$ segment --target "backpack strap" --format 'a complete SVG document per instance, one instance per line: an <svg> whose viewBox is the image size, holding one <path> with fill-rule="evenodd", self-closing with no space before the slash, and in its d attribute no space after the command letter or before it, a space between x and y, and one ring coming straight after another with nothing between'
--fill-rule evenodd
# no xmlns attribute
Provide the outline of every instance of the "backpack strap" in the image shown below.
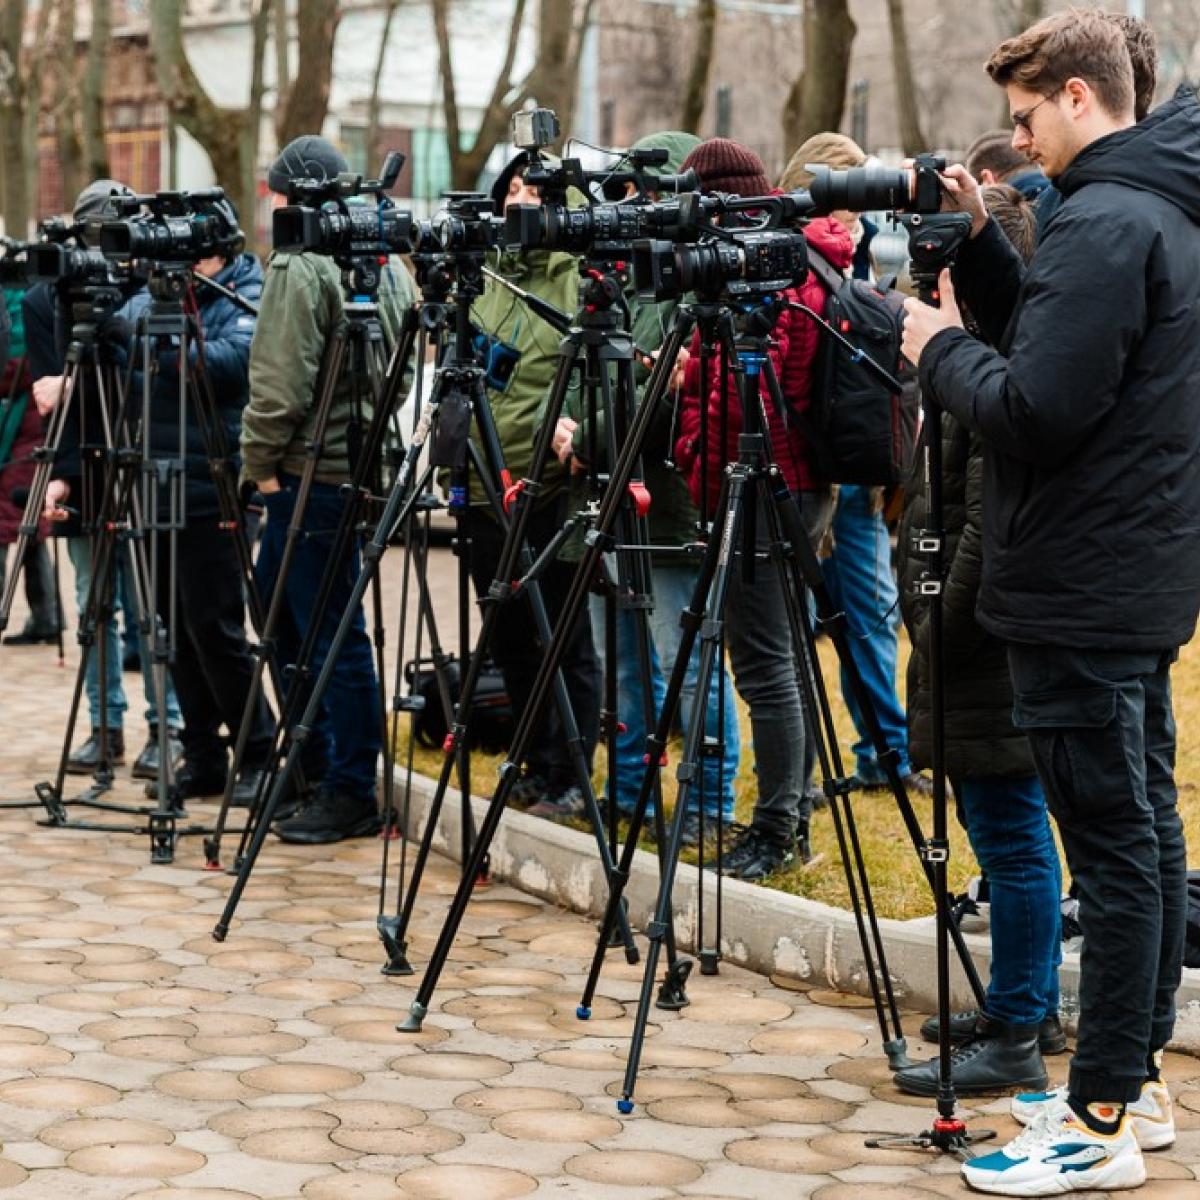
<svg viewBox="0 0 1200 1200"><path fill-rule="evenodd" d="M815 247L809 243L808 248L808 267L811 272L830 294L836 293L839 288L846 282L846 276Z"/></svg>

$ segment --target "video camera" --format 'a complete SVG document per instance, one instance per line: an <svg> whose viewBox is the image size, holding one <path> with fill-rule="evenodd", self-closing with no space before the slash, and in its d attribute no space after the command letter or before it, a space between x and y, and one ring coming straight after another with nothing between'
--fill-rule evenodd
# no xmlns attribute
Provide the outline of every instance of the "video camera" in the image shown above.
<svg viewBox="0 0 1200 1200"><path fill-rule="evenodd" d="M446 207L433 218L429 225L429 234L436 249L445 254L475 253L497 248L506 244L506 228L504 219L495 215L491 196L479 192L445 192Z"/></svg>
<svg viewBox="0 0 1200 1200"><path fill-rule="evenodd" d="M109 262L101 250L89 246L84 238L89 237L94 241L99 229L92 223L69 222L60 216L44 219L38 226L39 239L31 242L5 241L4 274L5 282L49 281L72 289L115 287L130 277L130 270Z"/></svg>
<svg viewBox="0 0 1200 1200"><path fill-rule="evenodd" d="M329 181L305 180L292 181L288 191L289 203L273 213L273 245L276 250L292 253L310 252L345 260L411 253L420 245L422 229L410 212L397 209L387 193L393 188L406 158L399 150L387 154L378 179L365 181L360 174L346 172ZM365 197L374 199L374 203L351 203Z"/></svg>
<svg viewBox="0 0 1200 1200"><path fill-rule="evenodd" d="M509 206L505 229L507 244L572 253L598 259L628 258L634 238L669 235L672 225L669 208L650 204L652 194L680 194L694 191L700 184L694 171L665 175L653 170L666 164L669 152L661 147L618 151L613 166L600 170L585 170L579 158L552 159L542 151L558 137L559 122L550 109L536 109L513 116L513 143L531 157L524 180L539 189L543 204ZM573 187L587 203L583 206L569 206L565 200ZM606 202L597 202L597 191ZM635 194L626 198L631 185Z"/></svg>
<svg viewBox="0 0 1200 1200"><path fill-rule="evenodd" d="M245 240L232 205L220 187L192 192L166 190L151 194L130 196L114 195L110 202L119 216L99 222L100 253L117 260L145 260L158 264L192 264L213 256L231 257L240 252Z"/></svg>

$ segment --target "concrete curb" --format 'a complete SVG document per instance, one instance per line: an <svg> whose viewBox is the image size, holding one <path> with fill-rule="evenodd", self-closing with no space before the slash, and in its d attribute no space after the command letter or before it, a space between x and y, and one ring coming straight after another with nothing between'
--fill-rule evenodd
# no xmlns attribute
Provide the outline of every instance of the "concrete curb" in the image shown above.
<svg viewBox="0 0 1200 1200"><path fill-rule="evenodd" d="M781 974L818 986L869 995L869 986L853 913L812 900L727 878L723 887L723 936L721 949L724 959L766 975ZM509 809L501 821L491 849L491 876L570 910L597 918L603 913L607 891L592 835ZM897 998L907 1007L931 1012L936 1004L936 956L932 917L906 921L881 919L880 928ZM1200 969L1186 969L1177 997L1178 1013L1173 1047L1200 1054ZM659 882L656 857L639 849L626 893L633 927L644 930L651 916ZM674 896L678 944L694 953L700 914L699 888L696 868L684 866L677 875ZM456 862L461 856L461 804L458 790L448 790L433 846ZM423 834L436 784L416 774L411 788L407 827L414 840ZM1072 1026L1078 1010L1078 954L1066 954L1060 972L1063 1021ZM989 941L985 935L965 935L971 954L985 981L989 970ZM705 872L703 927L711 937L715 908L715 879ZM951 958L956 1007L968 1007L973 1001L961 970ZM472 797L476 827L483 819L488 802Z"/></svg>

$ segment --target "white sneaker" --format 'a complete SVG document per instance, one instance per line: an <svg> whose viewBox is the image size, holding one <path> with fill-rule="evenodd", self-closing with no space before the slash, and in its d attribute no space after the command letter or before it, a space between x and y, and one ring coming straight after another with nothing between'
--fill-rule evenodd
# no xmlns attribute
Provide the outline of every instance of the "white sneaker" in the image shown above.
<svg viewBox="0 0 1200 1200"><path fill-rule="evenodd" d="M988 1193L1020 1197L1051 1196L1078 1190L1113 1190L1138 1187L1146 1180L1145 1164L1127 1113L1114 1134L1099 1134L1088 1127L1064 1101L1057 1098L1040 1106L1041 1110L1029 1126L1001 1150L964 1162L961 1173L969 1186Z"/></svg>
<svg viewBox="0 0 1200 1200"><path fill-rule="evenodd" d="M1176 1133L1171 1098L1166 1086L1162 1081L1145 1080L1139 1099L1127 1105L1126 1112L1131 1120L1133 1131L1141 1150L1158 1150L1174 1144ZM1045 1092L1016 1094L1012 1101L1012 1117L1026 1126L1051 1102L1066 1099L1067 1091L1065 1086Z"/></svg>

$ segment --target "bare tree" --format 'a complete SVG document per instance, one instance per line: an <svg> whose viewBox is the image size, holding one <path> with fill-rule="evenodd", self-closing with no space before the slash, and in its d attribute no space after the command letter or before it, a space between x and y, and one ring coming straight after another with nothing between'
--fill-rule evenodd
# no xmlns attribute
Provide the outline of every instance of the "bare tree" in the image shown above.
<svg viewBox="0 0 1200 1200"><path fill-rule="evenodd" d="M515 0L503 61L497 75L478 130L470 147L464 149L453 68L449 16L450 0L432 0L432 10L438 53L452 182L453 188L470 190L474 187L492 149L502 140L510 113L523 102L524 92L512 83L511 76L527 0Z"/></svg>
<svg viewBox="0 0 1200 1200"><path fill-rule="evenodd" d="M28 229L31 202L24 134L26 108L30 99L24 70L22 38L26 7L24 0L6 0L0 11L0 174L0 205L4 214L6 232L11 236L23 237Z"/></svg>
<svg viewBox="0 0 1200 1200"><path fill-rule="evenodd" d="M175 120L208 152L217 180L238 206L250 240L254 241L253 218L255 198L254 180L263 90L263 64L270 21L270 0L257 0L252 19L252 68L249 107L240 109L218 106L206 92L188 61L182 38L183 0L150 0L150 37L159 89Z"/></svg>
<svg viewBox="0 0 1200 1200"><path fill-rule="evenodd" d="M112 25L111 0L92 0L92 26L82 80L80 111L86 178L95 179L108 177L110 173L104 127L104 95L108 48Z"/></svg>
<svg viewBox="0 0 1200 1200"><path fill-rule="evenodd" d="M303 0L297 5L296 28L298 51L296 81L303 81L303 86L288 86L286 97L276 110L276 128L279 145L285 145L297 136L307 133L320 133L327 113L332 76L334 42L341 14L339 0Z"/></svg>
<svg viewBox="0 0 1200 1200"><path fill-rule="evenodd" d="M402 0L386 0L384 24L381 34L372 79L372 84L368 104L368 115L366 139L366 151L368 159L368 170L373 164L373 157L376 153L380 134L381 112L381 103L380 99L382 76L386 61L388 44L395 15Z"/></svg>
<svg viewBox="0 0 1200 1200"><path fill-rule="evenodd" d="M76 9L75 0L57 0L55 7L55 28L49 64L48 83L53 95L53 116L56 145L64 202L69 202L82 189L83 147L74 119L80 103L75 58Z"/></svg>
<svg viewBox="0 0 1200 1200"><path fill-rule="evenodd" d="M569 135L573 126L582 51L595 0L541 0L538 27L537 54L534 66L523 86L524 95L534 98L539 105L554 109L558 116L564 136Z"/></svg>
<svg viewBox="0 0 1200 1200"><path fill-rule="evenodd" d="M916 154L926 149L927 145L920 123L917 98L904 14L903 0L888 0L888 11L898 120L902 147L907 154Z"/></svg>
<svg viewBox="0 0 1200 1200"><path fill-rule="evenodd" d="M816 132L839 129L843 115L852 47L857 28L849 13L848 0L806 0L804 14L804 49L803 70L790 89L782 114L783 141L788 153Z"/></svg>
<svg viewBox="0 0 1200 1200"><path fill-rule="evenodd" d="M718 15L718 0L700 0L696 16L696 38L687 81L685 85L679 128L690 133L699 134L707 96Z"/></svg>

